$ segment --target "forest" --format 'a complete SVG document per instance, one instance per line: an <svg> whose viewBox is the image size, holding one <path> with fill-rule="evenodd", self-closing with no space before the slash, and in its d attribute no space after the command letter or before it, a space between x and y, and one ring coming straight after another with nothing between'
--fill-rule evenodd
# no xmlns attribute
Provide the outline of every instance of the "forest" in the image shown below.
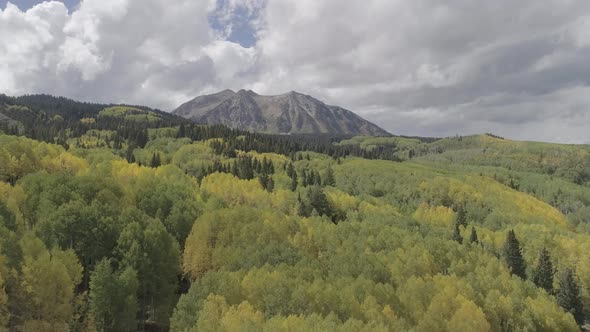
<svg viewBox="0 0 590 332"><path fill-rule="evenodd" d="M220 126L202 126L143 106L90 104L44 95L0 97L0 331L579 331L590 326L590 146L511 141L491 134L440 139L413 137L344 137L253 134Z"/></svg>

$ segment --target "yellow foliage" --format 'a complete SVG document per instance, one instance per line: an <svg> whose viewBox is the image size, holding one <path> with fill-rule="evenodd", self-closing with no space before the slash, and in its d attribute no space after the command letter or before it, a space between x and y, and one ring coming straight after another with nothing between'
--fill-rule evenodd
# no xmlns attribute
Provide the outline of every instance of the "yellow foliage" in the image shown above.
<svg viewBox="0 0 590 332"><path fill-rule="evenodd" d="M195 142L191 144L184 145L177 150L172 157L171 163L181 168L186 165L191 163L200 165L205 164L211 163L218 158L213 152L209 144L202 142Z"/></svg>
<svg viewBox="0 0 590 332"><path fill-rule="evenodd" d="M55 172L62 171L72 175L75 175L83 173L88 170L88 165L87 161L83 159L66 152L65 152L56 157L47 156L41 160L41 166L49 172Z"/></svg>
<svg viewBox="0 0 590 332"><path fill-rule="evenodd" d="M93 118L84 118L80 119L80 122L84 124L91 124L96 122L97 121Z"/></svg>
<svg viewBox="0 0 590 332"><path fill-rule="evenodd" d="M483 332L490 331L491 327L484 314L481 308L472 302L460 296L459 295L458 301L460 305L459 309L453 314L448 323L448 331L474 331Z"/></svg>
<svg viewBox="0 0 590 332"><path fill-rule="evenodd" d="M5 182L0 181L0 202L4 204L8 209L15 217L18 225L24 225L24 219L23 215L21 211L21 207L27 197L23 189L19 184L13 187L9 184Z"/></svg>
<svg viewBox="0 0 590 332"><path fill-rule="evenodd" d="M241 180L230 174L222 173L214 173L204 178L201 183L201 189L219 198L228 206L233 207L241 205L245 205L255 207L269 207L269 193L261 187L257 179L249 180Z"/></svg>
<svg viewBox="0 0 590 332"><path fill-rule="evenodd" d="M412 216L414 219L420 222L436 226L444 227L448 228L453 225L453 222L455 218L455 212L451 209L447 207L443 206L431 206L427 204L423 203L417 209Z"/></svg>
<svg viewBox="0 0 590 332"><path fill-rule="evenodd" d="M190 276L193 280L198 278L212 268L211 255L213 250L210 245L214 242L214 235L210 223L202 222L197 222L193 227L187 239L183 255L183 271Z"/></svg>
<svg viewBox="0 0 590 332"><path fill-rule="evenodd" d="M329 189L325 190L325 193L329 200L334 203L337 208L347 211L350 210L354 210L358 209L358 207L361 201L360 199L354 196L348 194L339 190L329 188Z"/></svg>
<svg viewBox="0 0 590 332"><path fill-rule="evenodd" d="M267 160L268 160L273 162L275 170L279 170L280 168L282 171L282 165L286 162L288 163L290 160L287 156L279 154L273 153L259 153L255 151L251 151L245 154L248 155L257 159L261 162L266 156Z"/></svg>
<svg viewBox="0 0 590 332"><path fill-rule="evenodd" d="M223 296L215 295L209 295L203 306L203 308L200 312L198 321L193 331L227 331L232 332L260 330L264 321L264 316L260 311L256 311L248 302L243 302L237 306L229 306Z"/></svg>

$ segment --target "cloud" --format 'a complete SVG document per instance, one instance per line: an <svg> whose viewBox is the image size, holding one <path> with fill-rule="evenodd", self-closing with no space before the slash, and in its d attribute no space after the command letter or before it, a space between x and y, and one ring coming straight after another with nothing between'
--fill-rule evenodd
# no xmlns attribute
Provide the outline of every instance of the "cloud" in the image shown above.
<svg viewBox="0 0 590 332"><path fill-rule="evenodd" d="M265 63L256 87L264 92L273 93L291 89L300 89L326 100L357 111L395 133L435 136L489 131L514 138L570 142L589 142L590 133L583 129L589 125L585 96L590 82L590 3L586 1L567 1L555 0L540 2L530 0L515 2L504 0L488 2L461 0L442 2L432 0L394 1L285 0L269 2L264 15L265 24L259 33L260 61Z"/></svg>
<svg viewBox="0 0 590 332"><path fill-rule="evenodd" d="M70 15L62 2L44 2L24 12L10 3L0 14L1 39L0 46L1 54L0 77L5 78L0 85L0 91L11 94L42 92L68 96L73 98L105 102L125 102L150 105L168 110L200 92L219 88L252 63L252 52L242 48L237 44L218 39L208 22L208 15L214 6L212 1L179 0L172 3L156 0L84 0Z"/></svg>
<svg viewBox="0 0 590 332"><path fill-rule="evenodd" d="M375 0L181 0L173 2L158 0L83 0L71 14L61 2L44 2L24 12L12 5L0 12L0 91L11 94L45 92L86 100L146 104L168 110L198 94L229 88L248 88L267 95L297 90L355 111L395 133L431 136L492 132L511 138L571 142L590 142L588 102L590 73L590 2L583 0L512 1L428 0L407 1Z"/></svg>

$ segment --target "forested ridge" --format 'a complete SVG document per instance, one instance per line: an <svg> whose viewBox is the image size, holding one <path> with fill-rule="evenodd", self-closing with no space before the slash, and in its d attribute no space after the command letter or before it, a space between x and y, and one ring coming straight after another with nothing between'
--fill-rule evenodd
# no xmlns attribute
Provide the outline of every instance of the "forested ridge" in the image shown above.
<svg viewBox="0 0 590 332"><path fill-rule="evenodd" d="M490 134L439 139L411 137L349 137L253 134L219 126L199 126L169 114L141 106L80 103L63 98L39 95L0 99L0 331L401 331L579 331L590 316L590 146L511 141Z"/></svg>

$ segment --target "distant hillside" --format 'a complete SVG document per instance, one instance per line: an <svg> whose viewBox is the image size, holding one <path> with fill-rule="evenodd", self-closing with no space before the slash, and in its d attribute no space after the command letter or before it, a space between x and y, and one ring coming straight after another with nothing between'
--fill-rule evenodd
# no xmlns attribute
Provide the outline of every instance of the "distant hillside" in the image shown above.
<svg viewBox="0 0 590 332"><path fill-rule="evenodd" d="M35 139L67 146L66 140L67 136L76 137L82 136L89 129L108 130L117 130L122 136L136 135L136 131L144 131L148 128L156 128L177 125L181 123L189 123L186 119L155 109L143 106L137 106L81 102L62 97L41 94L13 97L0 94L0 132L18 135L23 135ZM140 141L144 141L143 137Z"/></svg>
<svg viewBox="0 0 590 332"><path fill-rule="evenodd" d="M386 150L393 154L392 159L403 160L413 160L438 164L443 163L499 167L515 171L524 171L557 176L567 179L577 184L590 183L590 145L574 145L521 141L514 141L490 134L450 137L429 141L423 141L418 138L398 137L378 137L358 136L336 143L340 146L354 146L367 151Z"/></svg>
<svg viewBox="0 0 590 332"><path fill-rule="evenodd" d="M180 106L172 113L203 124L222 124L232 128L257 132L272 133L311 134L363 135L380 136L390 136L388 132L352 112L337 106L328 105L310 96L293 91L285 94L273 96L261 96L252 91L241 90L237 92L230 90L225 90L215 94L200 96Z"/></svg>

